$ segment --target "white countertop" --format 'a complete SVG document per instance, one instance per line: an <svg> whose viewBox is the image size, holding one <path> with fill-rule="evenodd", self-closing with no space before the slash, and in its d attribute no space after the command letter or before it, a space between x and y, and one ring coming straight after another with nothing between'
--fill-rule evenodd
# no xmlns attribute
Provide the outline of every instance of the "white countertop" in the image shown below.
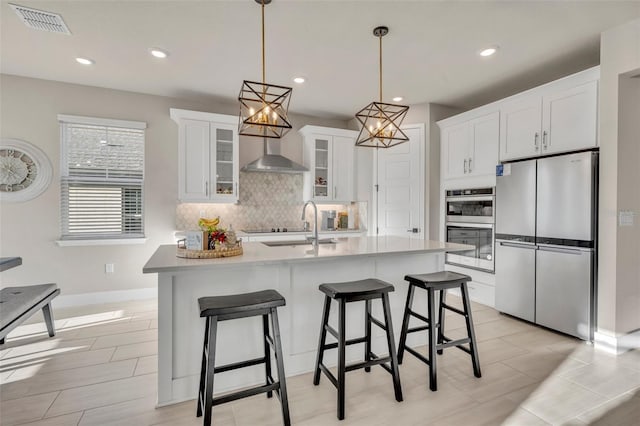
<svg viewBox="0 0 640 426"><path fill-rule="evenodd" d="M163 245L158 248L143 268L143 273L160 273L199 270L208 269L225 266L244 266L311 261L320 259L343 258L347 256L373 256L397 254L438 253L467 250L472 246L437 241L412 239L404 237L363 237L337 238L335 244L321 244L315 252L310 245L270 247L258 242L243 243L243 255L225 258L209 259L194 259L180 258L176 256L176 245Z"/></svg>

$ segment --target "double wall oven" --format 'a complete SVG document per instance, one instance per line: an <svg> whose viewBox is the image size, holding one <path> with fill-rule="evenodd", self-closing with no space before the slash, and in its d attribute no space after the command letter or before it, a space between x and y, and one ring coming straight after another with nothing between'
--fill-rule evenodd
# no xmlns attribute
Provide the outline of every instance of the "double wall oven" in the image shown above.
<svg viewBox="0 0 640 426"><path fill-rule="evenodd" d="M494 271L494 236L495 214L495 188L490 188L482 188L451 190L446 190L445 205L446 212L445 233L447 242L471 245L474 248L463 252L446 253L446 263L492 272Z"/></svg>

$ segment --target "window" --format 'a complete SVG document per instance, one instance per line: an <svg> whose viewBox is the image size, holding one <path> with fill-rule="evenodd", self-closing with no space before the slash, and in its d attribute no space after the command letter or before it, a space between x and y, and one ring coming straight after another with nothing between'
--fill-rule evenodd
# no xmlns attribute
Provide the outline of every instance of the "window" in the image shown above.
<svg viewBox="0 0 640 426"><path fill-rule="evenodd" d="M144 144L146 123L62 115L58 115L61 126L61 196L62 240L110 240L144 238L144 209L143 205L144 171Z"/></svg>

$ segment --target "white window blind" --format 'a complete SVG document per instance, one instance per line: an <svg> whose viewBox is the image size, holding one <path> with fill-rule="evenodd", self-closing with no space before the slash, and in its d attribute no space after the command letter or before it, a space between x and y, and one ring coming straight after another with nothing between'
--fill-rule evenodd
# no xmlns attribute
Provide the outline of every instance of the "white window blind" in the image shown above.
<svg viewBox="0 0 640 426"><path fill-rule="evenodd" d="M144 238L144 208L143 204L144 174L144 157L145 123L98 119L86 117L60 116L62 148L61 192L62 240L79 239L107 239Z"/></svg>

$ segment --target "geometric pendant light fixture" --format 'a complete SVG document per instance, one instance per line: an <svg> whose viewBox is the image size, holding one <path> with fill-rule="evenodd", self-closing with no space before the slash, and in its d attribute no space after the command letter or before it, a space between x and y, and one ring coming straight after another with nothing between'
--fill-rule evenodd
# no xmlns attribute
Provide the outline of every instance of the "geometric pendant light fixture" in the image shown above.
<svg viewBox="0 0 640 426"><path fill-rule="evenodd" d="M375 101L365 107L356 114L356 118L362 126L356 142L356 146L380 148L388 148L408 141L409 139L400 127L410 107L382 102L382 37L388 33L388 27L381 26L374 28L373 35L379 38L379 102Z"/></svg>
<svg viewBox="0 0 640 426"><path fill-rule="evenodd" d="M292 127L287 116L292 88L265 83L265 36L264 11L265 5L271 3L271 0L254 0L261 5L262 13L262 82L244 80L239 95L240 108L239 121L239 135L268 138L282 138Z"/></svg>

